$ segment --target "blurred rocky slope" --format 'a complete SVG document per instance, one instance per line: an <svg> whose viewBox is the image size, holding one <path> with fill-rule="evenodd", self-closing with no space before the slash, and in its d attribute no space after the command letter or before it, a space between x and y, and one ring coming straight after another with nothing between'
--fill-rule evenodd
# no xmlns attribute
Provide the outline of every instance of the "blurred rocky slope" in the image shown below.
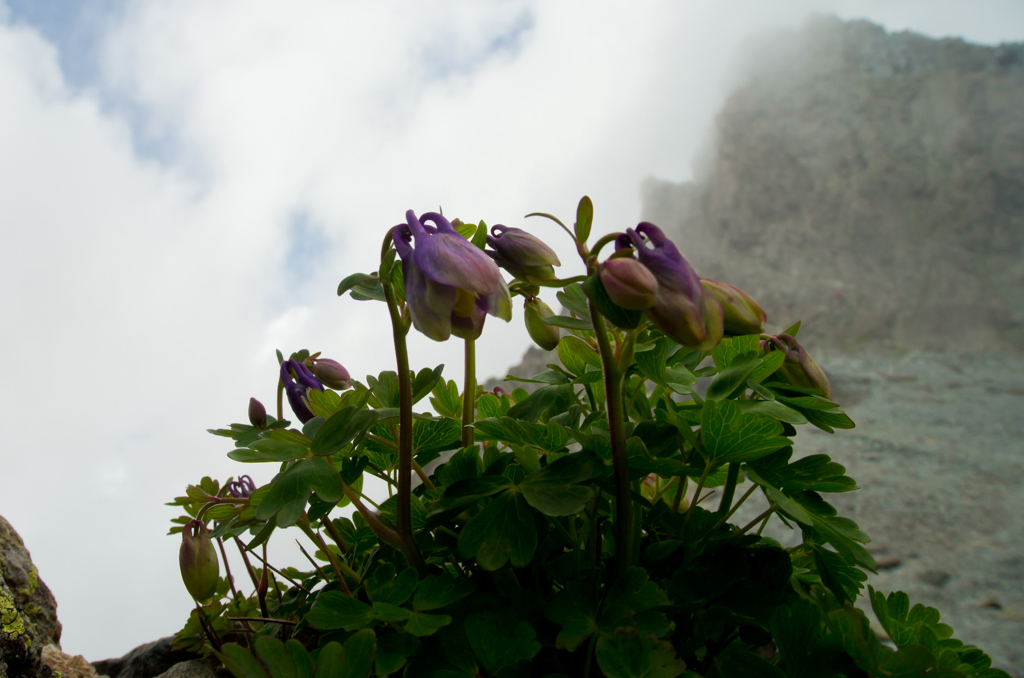
<svg viewBox="0 0 1024 678"><path fill-rule="evenodd" d="M679 185L651 180L644 185L643 218L665 228L700 275L730 282L751 293L767 311L772 331L803 319L802 341L848 348L868 343L910 348L999 351L1024 349L1024 45L978 46L954 39L935 40L910 33L892 33L867 22L816 16L800 30L766 35L750 42L737 60L737 82L716 121L715 136L695 181Z"/></svg>

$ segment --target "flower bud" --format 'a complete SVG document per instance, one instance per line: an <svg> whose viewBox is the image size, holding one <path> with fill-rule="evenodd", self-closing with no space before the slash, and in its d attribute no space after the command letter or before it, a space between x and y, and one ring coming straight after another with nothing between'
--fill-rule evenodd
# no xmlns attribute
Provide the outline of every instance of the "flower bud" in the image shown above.
<svg viewBox="0 0 1024 678"><path fill-rule="evenodd" d="M779 334L762 343L767 350L780 350L785 352L786 358L781 367L774 375L781 381L802 388L810 388L817 389L824 398L831 400L832 393L830 382L824 371L809 355L803 347L799 345L793 336L786 334Z"/></svg>
<svg viewBox="0 0 1024 678"><path fill-rule="evenodd" d="M208 530L203 522L195 519L184 526L182 533L182 541L179 551L179 563L182 579L191 596L198 602L208 599L215 593L219 578L219 562Z"/></svg>
<svg viewBox="0 0 1024 678"><path fill-rule="evenodd" d="M626 257L617 257L605 261L599 268L600 278L610 299L620 307L630 310L642 310L652 307L655 303L659 283L650 270L637 260Z"/></svg>
<svg viewBox="0 0 1024 678"><path fill-rule="evenodd" d="M710 350L718 344L723 334L724 316L721 304L701 286L700 279L674 245L657 226L643 221L635 229L629 229L616 239L616 249L634 247L640 262L653 274L658 283L655 305L645 310L646 315L656 327L672 340L682 345L704 351Z"/></svg>
<svg viewBox="0 0 1024 678"><path fill-rule="evenodd" d="M524 305L524 314L525 322L529 335L538 346L547 351L553 350L558 346L560 339L560 331L558 327L545 323L544 318L555 315L548 305L536 297L526 301Z"/></svg>
<svg viewBox="0 0 1024 678"><path fill-rule="evenodd" d="M313 414L309 409L306 399L307 389L314 389L323 391L324 387L305 364L295 360L287 360L282 363L280 375L290 405L296 416L303 424L314 418Z"/></svg>
<svg viewBox="0 0 1024 678"><path fill-rule="evenodd" d="M550 279L555 277L553 267L560 265L560 261L554 251L539 239L522 229L507 227L499 224L491 227L491 234L487 238L487 243L494 251L490 253L497 264L519 278L531 277L541 279Z"/></svg>
<svg viewBox="0 0 1024 678"><path fill-rule="evenodd" d="M767 318L765 313L751 297L738 288L732 285L709 279L702 278L701 283L705 290L718 300L724 311L724 332L735 335L761 334Z"/></svg>
<svg viewBox="0 0 1024 678"><path fill-rule="evenodd" d="M348 372L341 364L334 360L330 359L316 359L311 369L314 375L327 387L338 390L345 390L351 387L351 378Z"/></svg>
<svg viewBox="0 0 1024 678"><path fill-rule="evenodd" d="M250 398L248 410L248 417L252 426L261 429L265 428L267 423L267 413L265 408L260 401L254 398Z"/></svg>

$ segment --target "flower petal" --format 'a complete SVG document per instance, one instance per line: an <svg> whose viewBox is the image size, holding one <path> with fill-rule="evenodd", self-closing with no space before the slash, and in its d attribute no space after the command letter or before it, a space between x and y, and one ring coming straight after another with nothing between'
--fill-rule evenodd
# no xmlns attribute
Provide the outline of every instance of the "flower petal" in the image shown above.
<svg viewBox="0 0 1024 678"><path fill-rule="evenodd" d="M403 261L403 271L406 299L413 323L417 330L435 341L446 341L451 333L451 318L457 295L457 288L433 282L418 268L413 257Z"/></svg>
<svg viewBox="0 0 1024 678"><path fill-rule="evenodd" d="M500 273L496 264L481 250L457 234L439 233L417 237L415 245L414 260L421 271L429 278L435 282L485 295L495 292L499 285Z"/></svg>

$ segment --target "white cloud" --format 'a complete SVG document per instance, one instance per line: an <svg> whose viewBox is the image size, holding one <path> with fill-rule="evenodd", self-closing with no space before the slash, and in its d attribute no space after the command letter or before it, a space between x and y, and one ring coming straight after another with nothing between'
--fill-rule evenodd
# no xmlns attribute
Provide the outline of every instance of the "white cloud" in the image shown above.
<svg viewBox="0 0 1024 678"><path fill-rule="evenodd" d="M945 14L929 2L645 3L509 2L340 3L306 0L282 5L260 0L135 2L107 39L97 92L72 92L64 83L53 48L28 29L0 24L0 225L8 255L0 271L0 347L7 358L0 402L7 421L0 512L19 529L60 603L67 650L96 660L177 630L189 608L175 568L176 540L163 536L173 511L160 506L202 475L252 474L265 483L273 469L238 466L224 457L226 446L203 430L243 419L249 395L273 402L274 348L322 350L343 362L357 378L394 367L384 307L334 297L336 282L354 270L371 270L384 232L410 207L522 227L522 214L540 209L570 219L581 194L595 198L598 232L630 226L639 212L639 182L649 174L682 181L724 95L724 75L737 45L759 27L798 25L807 11L832 9L940 33L969 28L980 40L1000 40L1007 8L994 2L962 25L958 8ZM501 373L529 343L518 317L507 327L491 318L482 342L480 375ZM414 336L411 345L415 367L446 362L449 379L461 376L460 347ZM556 245L568 275L580 271L568 242L554 224L532 219L527 226ZM321 238L298 264L287 260L299 217ZM161 147L163 162L140 155L132 140Z"/></svg>

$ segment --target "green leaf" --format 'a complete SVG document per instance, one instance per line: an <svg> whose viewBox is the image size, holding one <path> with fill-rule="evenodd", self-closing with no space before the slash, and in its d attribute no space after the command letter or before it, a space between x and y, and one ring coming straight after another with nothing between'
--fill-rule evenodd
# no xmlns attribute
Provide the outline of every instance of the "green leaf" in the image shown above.
<svg viewBox="0 0 1024 678"><path fill-rule="evenodd" d="M449 615L432 615L428 614L414 613L403 627L404 631L418 637L428 636L434 634L443 627L451 623L452 619Z"/></svg>
<svg viewBox="0 0 1024 678"><path fill-rule="evenodd" d="M415 420L413 426L412 443L414 454L437 452L448 450L458 446L461 438L461 420L443 417L430 420L425 419Z"/></svg>
<svg viewBox="0 0 1024 678"><path fill-rule="evenodd" d="M751 352L732 357L728 365L723 368L719 366L719 372L709 385L706 396L706 400L720 401L725 399L738 389L743 387L748 377L761 362L761 358L755 353Z"/></svg>
<svg viewBox="0 0 1024 678"><path fill-rule="evenodd" d="M313 667L310 657L302 645L296 640L290 640L284 643L274 637L264 636L257 639L255 643L255 650L260 659L267 667L272 678L313 678Z"/></svg>
<svg viewBox="0 0 1024 678"><path fill-rule="evenodd" d="M316 678L338 678L341 674L343 647L340 643L332 641L321 648L316 661Z"/></svg>
<svg viewBox="0 0 1024 678"><path fill-rule="evenodd" d="M370 577L366 579L365 584L367 595L372 603L382 602L394 605L402 605L411 596L417 585L418 581L416 571L409 567L396 577L394 564L386 563L375 569Z"/></svg>
<svg viewBox="0 0 1024 678"><path fill-rule="evenodd" d="M414 494L410 498L410 502L411 514L410 518L414 530L420 530L425 527L428 513L419 496ZM398 495L396 494L380 504L380 510L381 514L388 518L392 523L397 525L397 509Z"/></svg>
<svg viewBox="0 0 1024 678"><path fill-rule="evenodd" d="M658 640L643 634L636 629L627 627L614 630L614 634L602 636L597 642L595 656L602 671L607 678L674 678L681 675L685 670L685 663L676 657L676 651L670 642Z"/></svg>
<svg viewBox="0 0 1024 678"><path fill-rule="evenodd" d="M760 335L744 335L742 336L726 337L713 349L712 356L716 366L719 371L726 369L737 356L749 353L760 354Z"/></svg>
<svg viewBox="0 0 1024 678"><path fill-rule="evenodd" d="M271 461L281 462L304 458L310 455L310 449L296 442L284 440L263 438L250 443L249 449L236 449L226 455L231 459L242 462Z"/></svg>
<svg viewBox="0 0 1024 678"><path fill-rule="evenodd" d="M427 611L444 608L464 598L475 590L475 584L465 579L456 580L449 573L438 575L430 575L422 580L416 590L413 600L413 608L417 611Z"/></svg>
<svg viewBox="0 0 1024 678"><path fill-rule="evenodd" d="M475 445L468 448L464 448L454 454L439 470L438 477L442 485L449 486L461 480L474 478L482 473L484 469L479 446Z"/></svg>
<svg viewBox="0 0 1024 678"><path fill-rule="evenodd" d="M458 481L446 488L441 498L431 504L430 511L431 515L477 503L482 498L496 494L513 486L512 481L505 476L497 475L487 475Z"/></svg>
<svg viewBox="0 0 1024 678"><path fill-rule="evenodd" d="M531 659L540 651L541 645L536 639L536 634L532 626L524 621L517 622L514 614L509 611L484 611L469 615L465 622L465 634L474 653L489 675L494 675L503 668L513 666Z"/></svg>
<svg viewBox="0 0 1024 678"><path fill-rule="evenodd" d="M556 648L573 652L597 630L598 601L594 594L594 588L581 581L573 581L568 583L566 590L558 593L546 611L546 616L562 627L556 639Z"/></svg>
<svg viewBox="0 0 1024 678"><path fill-rule="evenodd" d="M788 674L799 678L808 674L812 665L814 650L820 631L820 610L808 600L798 599L788 607L777 607L772 614L770 624L772 636L777 646Z"/></svg>
<svg viewBox="0 0 1024 678"><path fill-rule="evenodd" d="M572 399L573 388L569 386L546 386L540 388L523 400L519 401L508 411L507 416L514 419L519 419L529 422L534 422L550 408L564 410ZM559 407L560 401L564 402L565 407Z"/></svg>
<svg viewBox="0 0 1024 678"><path fill-rule="evenodd" d="M419 642L412 636L402 633L378 633L375 660L375 671L377 675L383 676L395 673L404 665L409 657L413 656L419 646Z"/></svg>
<svg viewBox="0 0 1024 678"><path fill-rule="evenodd" d="M486 239L488 235L488 228L485 222L481 220L476 230L471 239L472 243L480 249L485 249L486 243Z"/></svg>
<svg viewBox="0 0 1024 678"><path fill-rule="evenodd" d="M718 676L734 676L746 678L788 678L781 670L756 654L750 651L741 643L734 643L718 654L714 659L714 663L718 670Z"/></svg>
<svg viewBox="0 0 1024 678"><path fill-rule="evenodd" d="M701 429L705 450L709 459L716 463L754 460L781 448L792 444L789 439L781 436L783 429L781 424L774 420L755 414L745 413L735 401L720 401L706 400L701 417Z"/></svg>
<svg viewBox="0 0 1024 678"><path fill-rule="evenodd" d="M537 535L534 517L526 501L519 492L507 491L495 497L475 516L463 528L458 540L458 551L463 558L475 558L484 570L495 571L511 560L513 566L521 568L529 564L537 547Z"/></svg>
<svg viewBox="0 0 1024 678"><path fill-rule="evenodd" d="M273 483L271 489L258 506L255 517L260 520L267 520L276 516L277 527L287 527L294 524L301 516L312 491L304 463L309 460L303 460L293 465Z"/></svg>
<svg viewBox="0 0 1024 678"><path fill-rule="evenodd" d="M816 531L843 556L872 572L877 571L874 559L861 544L870 542L870 537L860 530L855 522L847 518L837 516L836 509L822 499L818 494L808 491L793 493L793 498L797 500L812 519Z"/></svg>
<svg viewBox="0 0 1024 678"><path fill-rule="evenodd" d="M366 287L371 288L379 283L377 274L353 273L342 280L337 289L337 295L342 296L347 292L358 287Z"/></svg>
<svg viewBox="0 0 1024 678"><path fill-rule="evenodd" d="M602 461L590 452L581 452L564 457L553 462L526 477L518 487L528 503L542 513L549 516L567 516L579 513L594 496L594 489L590 486L578 484L588 482L603 475L606 469Z"/></svg>
<svg viewBox="0 0 1024 678"><path fill-rule="evenodd" d="M567 329L593 331L593 326L592 321L564 316L554 315L543 319L545 324Z"/></svg>
<svg viewBox="0 0 1024 678"><path fill-rule="evenodd" d="M808 420L800 412L789 407L780 402L765 400L759 401L746 400L742 401L736 401L743 412L761 415L767 417L795 425L799 425L806 424Z"/></svg>
<svg viewBox="0 0 1024 678"><path fill-rule="evenodd" d="M749 378L752 382L759 383L776 372L782 365L785 359L785 354L780 351L773 351L761 356L763 362L754 369Z"/></svg>
<svg viewBox="0 0 1024 678"><path fill-rule="evenodd" d="M598 625L601 631L610 632L622 626L635 624L639 626L638 620L647 618L640 616L657 607L669 606L670 601L666 593L654 582L648 581L648 574L643 568L631 567L618 577L609 589L604 601ZM650 618L659 626L663 625L662 634L668 630L668 622L660 612Z"/></svg>
<svg viewBox="0 0 1024 678"><path fill-rule="evenodd" d="M578 243L585 243L589 237L591 230L593 219L594 210L592 201L588 196L584 196L578 204L576 221L574 228Z"/></svg>
<svg viewBox="0 0 1024 678"><path fill-rule="evenodd" d="M614 304L609 297L599 276L596 272L583 283L583 290L596 309L613 324L624 329L636 329L643 320L643 313L639 311L631 311Z"/></svg>
<svg viewBox="0 0 1024 678"><path fill-rule="evenodd" d="M674 365L666 369L665 380L666 385L675 392L681 394L691 393L691 388L697 381L697 377L682 365Z"/></svg>
<svg viewBox="0 0 1024 678"><path fill-rule="evenodd" d="M635 360L642 374L647 378L657 383L664 383L666 379L666 370L669 351L669 339L662 337L655 342L653 350L636 353Z"/></svg>
<svg viewBox="0 0 1024 678"><path fill-rule="evenodd" d="M370 611L370 616L373 620L388 623L393 623L407 620L412 616L413 612L409 609L388 603L382 602L374 602Z"/></svg>
<svg viewBox="0 0 1024 678"><path fill-rule="evenodd" d="M399 403L399 395L398 376L396 372L392 371L383 371L376 378L371 375L367 375L367 383L373 395L384 408L389 408L398 407Z"/></svg>
<svg viewBox="0 0 1024 678"><path fill-rule="evenodd" d="M268 678L266 671L256 658L246 649L234 643L228 643L221 646L220 652L214 652L228 670L237 678Z"/></svg>
<svg viewBox="0 0 1024 678"><path fill-rule="evenodd" d="M439 380L432 392L434 397L429 400L434 409L439 415L447 417L457 418L461 417L462 400L459 394L458 386L454 380L449 380L446 384L443 380Z"/></svg>
<svg viewBox="0 0 1024 678"><path fill-rule="evenodd" d="M503 416L511 405L506 396L503 400L499 399L497 395L490 393L483 393L477 402L477 409L481 419L496 418Z"/></svg>
<svg viewBox="0 0 1024 678"><path fill-rule="evenodd" d="M351 442L357 436L369 429L377 420L377 414L374 410L357 409L354 405L340 409L322 424L313 438L311 450L314 455L321 456L329 456L339 451Z"/></svg>
<svg viewBox="0 0 1024 678"><path fill-rule="evenodd" d="M374 631L370 629L363 629L352 636L345 642L339 678L367 678L373 665L376 652L376 637Z"/></svg>
<svg viewBox="0 0 1024 678"><path fill-rule="evenodd" d="M320 630L329 630L342 629L350 631L362 628L371 623L370 606L339 591L326 591L319 595L316 603L307 614L306 618L310 625Z"/></svg>
<svg viewBox="0 0 1024 678"><path fill-rule="evenodd" d="M419 371L412 380L413 401L414 405L427 395L432 392L440 380L445 365L441 364L436 367L432 370L428 368L424 368Z"/></svg>
<svg viewBox="0 0 1024 678"><path fill-rule="evenodd" d="M858 489L855 481L845 475L845 467L833 461L826 455L821 454L808 456L789 464L785 463L792 453L791 449L785 448L770 456L751 463L759 475L774 486L787 491L808 490L819 492L844 492ZM780 455L781 464L764 464L769 459L776 459L776 455Z"/></svg>
<svg viewBox="0 0 1024 678"><path fill-rule="evenodd" d="M588 299L580 283L574 283L564 288L556 294L556 296L561 305L584 320L590 321L591 319Z"/></svg>
<svg viewBox="0 0 1024 678"><path fill-rule="evenodd" d="M558 351L559 359L569 372L577 376L583 375L586 371L586 367L590 365L599 369L601 368L600 356L586 343L577 337L567 336L561 339L558 345Z"/></svg>

